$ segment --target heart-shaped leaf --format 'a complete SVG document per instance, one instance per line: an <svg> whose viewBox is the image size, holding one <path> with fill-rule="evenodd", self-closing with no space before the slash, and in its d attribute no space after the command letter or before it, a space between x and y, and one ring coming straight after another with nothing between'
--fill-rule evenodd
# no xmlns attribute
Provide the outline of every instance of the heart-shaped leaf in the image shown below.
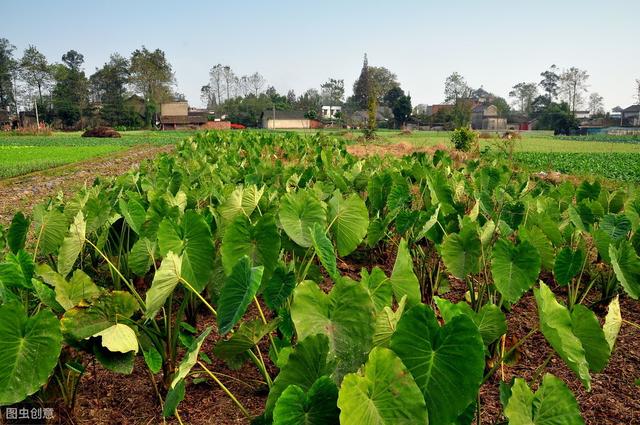
<svg viewBox="0 0 640 425"><path fill-rule="evenodd" d="M537 279L541 268L541 259L535 247L526 241L521 242L518 246L505 239L500 239L495 243L492 253L491 268L494 284L505 300L514 303L528 290L533 286Z"/></svg>
<svg viewBox="0 0 640 425"><path fill-rule="evenodd" d="M289 385L278 399L273 414L273 421L274 425L339 425L339 411L336 404L338 396L338 389L333 381L329 377L325 376L318 379L311 387L307 393L297 385Z"/></svg>
<svg viewBox="0 0 640 425"><path fill-rule="evenodd" d="M340 279L328 295L321 290L316 283L309 281L302 282L294 291L294 298L291 308L291 315L299 338L303 339L314 334L324 334L328 337L331 352L337 359L336 371L333 377L339 384L344 374L355 371L364 362L371 347L375 321L373 305L368 293L360 283L345 279Z"/></svg>
<svg viewBox="0 0 640 425"><path fill-rule="evenodd" d="M323 227L326 225L326 213L319 201L311 192L305 191L298 191L298 192L286 194L280 201L279 218L281 224L286 234L297 244L305 248L310 247L312 243L310 235L310 230L314 224L318 224Z"/></svg>
<svg viewBox="0 0 640 425"><path fill-rule="evenodd" d="M475 226L467 226L462 229L459 234L452 233L446 236L441 247L441 252L442 258L447 269L451 274L459 279L464 279L469 275L474 274L479 272L481 255L482 255L480 238L478 236Z"/></svg>
<svg viewBox="0 0 640 425"><path fill-rule="evenodd" d="M238 262L225 282L218 301L218 321L219 333L223 335L230 331L241 318L244 314L248 306L256 294L261 282L264 269L264 266L252 267L249 257L244 256Z"/></svg>
<svg viewBox="0 0 640 425"><path fill-rule="evenodd" d="M636 300L640 298L640 259L630 243L627 241L623 241L618 249L612 245L609 246L609 253L614 271L617 278L629 296Z"/></svg>
<svg viewBox="0 0 640 425"><path fill-rule="evenodd" d="M390 279L394 295L398 302L401 298L407 296L407 303L410 307L421 303L421 294L419 282L413 270L413 260L409 251L407 242L403 238L399 244L396 258Z"/></svg>
<svg viewBox="0 0 640 425"><path fill-rule="evenodd" d="M377 346L371 351L367 362L362 370L357 373L348 374L343 381L338 398L338 405L340 409L340 423L344 425L394 425L398 424L413 425L433 423L428 421L427 408L420 389L399 357L391 350Z"/></svg>
<svg viewBox="0 0 640 425"><path fill-rule="evenodd" d="M543 378L542 383L534 395L522 378L516 378L511 390L504 412L505 416L509 419L509 425L584 425L578 405L571 391L561 380L550 374L546 374Z"/></svg>
<svg viewBox="0 0 640 425"><path fill-rule="evenodd" d="M457 418L477 396L484 370L484 348L482 339L477 327L466 315L459 315L440 327L432 309L424 305L418 305L403 314L391 339L391 349L397 354L408 369L422 392L427 408L430 424L449 424Z"/></svg>
<svg viewBox="0 0 640 425"><path fill-rule="evenodd" d="M352 194L345 199L340 194L336 194L328 201L328 219L330 223L330 230L336 241L337 250L339 255L343 257L354 251L360 244L366 235L369 224L368 211L364 202L357 194Z"/></svg>
<svg viewBox="0 0 640 425"><path fill-rule="evenodd" d="M0 307L0 405L10 405L21 401L38 390L41 386L45 384L57 363L61 348L62 337L60 329L60 323L53 313L47 310L43 310L29 318L20 304L5 304Z"/></svg>

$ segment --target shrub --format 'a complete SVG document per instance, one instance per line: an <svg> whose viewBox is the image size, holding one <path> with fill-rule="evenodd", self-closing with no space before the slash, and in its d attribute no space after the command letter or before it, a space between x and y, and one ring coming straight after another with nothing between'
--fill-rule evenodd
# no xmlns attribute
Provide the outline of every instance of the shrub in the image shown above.
<svg viewBox="0 0 640 425"><path fill-rule="evenodd" d="M473 145L477 143L477 134L470 129L465 127L461 127L453 131L451 138L451 140L454 145L455 149L466 152L470 151Z"/></svg>

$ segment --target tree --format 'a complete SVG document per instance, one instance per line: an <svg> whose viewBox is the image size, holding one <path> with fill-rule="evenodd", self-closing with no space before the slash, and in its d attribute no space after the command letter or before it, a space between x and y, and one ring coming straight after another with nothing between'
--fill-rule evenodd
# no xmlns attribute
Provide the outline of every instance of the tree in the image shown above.
<svg viewBox="0 0 640 425"><path fill-rule="evenodd" d="M216 95L212 88L210 84L208 84L201 87L200 93L200 97L202 101L206 106L206 108L211 109L215 108L217 106L217 102Z"/></svg>
<svg viewBox="0 0 640 425"><path fill-rule="evenodd" d="M265 92L265 95L269 97L274 107L278 110L289 110L290 105L287 101L287 97L278 93L274 86L269 86Z"/></svg>
<svg viewBox="0 0 640 425"><path fill-rule="evenodd" d="M560 103L560 104L552 102L540 115L536 125L536 129L545 130L554 130L554 134L570 134L570 132L578 128L578 123L569 105L565 102Z"/></svg>
<svg viewBox="0 0 640 425"><path fill-rule="evenodd" d="M583 97L583 93L587 91L587 85L586 83L589 77L588 73L584 70L581 70L575 67L571 67L570 69L564 70L560 76L560 92L563 98L569 105L572 113L575 113L576 109L582 105L584 101Z"/></svg>
<svg viewBox="0 0 640 425"><path fill-rule="evenodd" d="M146 102L158 105L164 101L172 97L172 88L175 83L174 74L172 68L163 51L159 49L152 51L148 50L144 45L141 49L137 49L132 53L130 61L130 68L131 82L133 86L138 92L142 94Z"/></svg>
<svg viewBox="0 0 640 425"><path fill-rule="evenodd" d="M445 81L445 103L453 104L455 105L459 99L464 99L470 97L472 90L468 85L463 77L457 72L453 72Z"/></svg>
<svg viewBox="0 0 640 425"><path fill-rule="evenodd" d="M397 80L397 76L388 69L384 67L370 67L370 80L374 86L377 98L377 102L384 104L384 98L390 90L400 85ZM385 106L393 106L388 104Z"/></svg>
<svg viewBox="0 0 640 425"><path fill-rule="evenodd" d="M368 58L366 53L365 53L362 67L361 72L358 78L354 83L353 88L353 101L362 109L368 109L368 97L371 84L370 79L370 75L368 63Z"/></svg>
<svg viewBox="0 0 640 425"><path fill-rule="evenodd" d="M531 105L533 101L537 95L537 85L534 83L528 83L522 82L513 86L513 90L509 92L509 96L516 98L520 112L527 114L530 114L531 110Z"/></svg>
<svg viewBox="0 0 640 425"><path fill-rule="evenodd" d="M305 111L310 111L312 110L317 111L322 105L321 96L318 90L312 88L307 90L299 97L297 101L297 105L298 109Z"/></svg>
<svg viewBox="0 0 640 425"><path fill-rule="evenodd" d="M543 78L539 84L547 95L548 101L551 102L558 96L560 76L557 72L558 69L554 63L549 69L550 70L545 71L540 74Z"/></svg>
<svg viewBox="0 0 640 425"><path fill-rule="evenodd" d="M13 52L16 48L5 38L0 38L0 110L6 111L11 109L16 110L16 103L13 79L13 76L17 66L17 64L13 57Z"/></svg>
<svg viewBox="0 0 640 425"><path fill-rule="evenodd" d="M498 112L498 116L502 117L504 118L508 116L511 110L511 109L508 103L504 98L497 96L492 99L492 103L496 106Z"/></svg>
<svg viewBox="0 0 640 425"><path fill-rule="evenodd" d="M290 89L287 93L287 102L292 106L296 104L297 98L294 90L292 89Z"/></svg>
<svg viewBox="0 0 640 425"><path fill-rule="evenodd" d="M97 70L90 78L90 85L96 101L101 102L100 116L104 121L110 125L131 125L130 120L130 114L126 113L125 106L126 86L129 80L129 60L116 53L110 56L109 62L105 63L103 67Z"/></svg>
<svg viewBox="0 0 640 425"><path fill-rule="evenodd" d="M222 68L222 78L224 79L224 83L226 88L226 99L229 99L231 96L231 91L236 81L236 77L230 66L227 65Z"/></svg>
<svg viewBox="0 0 640 425"><path fill-rule="evenodd" d="M53 105L55 114L60 118L63 124L67 127L75 126L81 120L88 105L88 82L82 67L84 60L83 55L74 50L70 50L62 56L63 64L55 66L55 85L52 94Z"/></svg>
<svg viewBox="0 0 640 425"><path fill-rule="evenodd" d="M636 79L636 88L635 99L639 105L640 103L640 79Z"/></svg>
<svg viewBox="0 0 640 425"><path fill-rule="evenodd" d="M403 127L406 123L411 114L412 108L411 99L410 95L402 95L396 99L392 109L394 116L396 122L399 127Z"/></svg>
<svg viewBox="0 0 640 425"><path fill-rule="evenodd" d="M589 110L591 115L604 115L604 108L603 97L596 92L590 94L589 99Z"/></svg>
<svg viewBox="0 0 640 425"><path fill-rule="evenodd" d="M405 95L404 91L399 86L395 86L386 93L383 100L385 104L390 106L393 107L396 103L398 99Z"/></svg>
<svg viewBox="0 0 640 425"><path fill-rule="evenodd" d="M23 80L32 91L37 91L39 103L43 105L43 90L46 90L52 82L52 72L51 67L48 63L46 58L34 45L30 45L24 52L20 62L20 75Z"/></svg>
<svg viewBox="0 0 640 425"><path fill-rule="evenodd" d="M266 83L266 81L262 75L257 72L248 76L246 81L249 89L256 98L259 95Z"/></svg>
<svg viewBox="0 0 640 425"><path fill-rule="evenodd" d="M338 79L329 78L329 80L321 85L322 94L323 100L329 104L329 106L340 105L344 99L344 80Z"/></svg>
<svg viewBox="0 0 640 425"><path fill-rule="evenodd" d="M217 64L210 69L209 74L209 90L217 105L222 105L222 96L224 72L224 68L221 64Z"/></svg>

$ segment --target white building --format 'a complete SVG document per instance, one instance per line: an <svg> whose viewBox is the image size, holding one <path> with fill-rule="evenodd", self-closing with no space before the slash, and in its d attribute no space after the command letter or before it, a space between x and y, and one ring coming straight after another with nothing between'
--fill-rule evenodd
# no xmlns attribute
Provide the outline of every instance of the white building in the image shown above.
<svg viewBox="0 0 640 425"><path fill-rule="evenodd" d="M340 112L341 114L341 106L322 106L322 118L325 119L329 119L336 118L336 114Z"/></svg>

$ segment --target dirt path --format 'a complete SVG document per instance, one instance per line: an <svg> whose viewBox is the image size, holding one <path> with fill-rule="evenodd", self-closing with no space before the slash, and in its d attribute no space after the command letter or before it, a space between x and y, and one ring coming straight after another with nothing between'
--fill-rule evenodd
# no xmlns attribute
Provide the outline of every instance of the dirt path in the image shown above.
<svg viewBox="0 0 640 425"><path fill-rule="evenodd" d="M17 211L22 211L26 214L31 214L33 207L47 198L55 195L61 191L67 194L85 184L89 185L97 177L107 177L122 174L146 159L150 159L160 154L173 150L173 145L163 146L141 145L127 150L102 156L79 162L32 173L0 181L0 224L6 225Z"/></svg>

